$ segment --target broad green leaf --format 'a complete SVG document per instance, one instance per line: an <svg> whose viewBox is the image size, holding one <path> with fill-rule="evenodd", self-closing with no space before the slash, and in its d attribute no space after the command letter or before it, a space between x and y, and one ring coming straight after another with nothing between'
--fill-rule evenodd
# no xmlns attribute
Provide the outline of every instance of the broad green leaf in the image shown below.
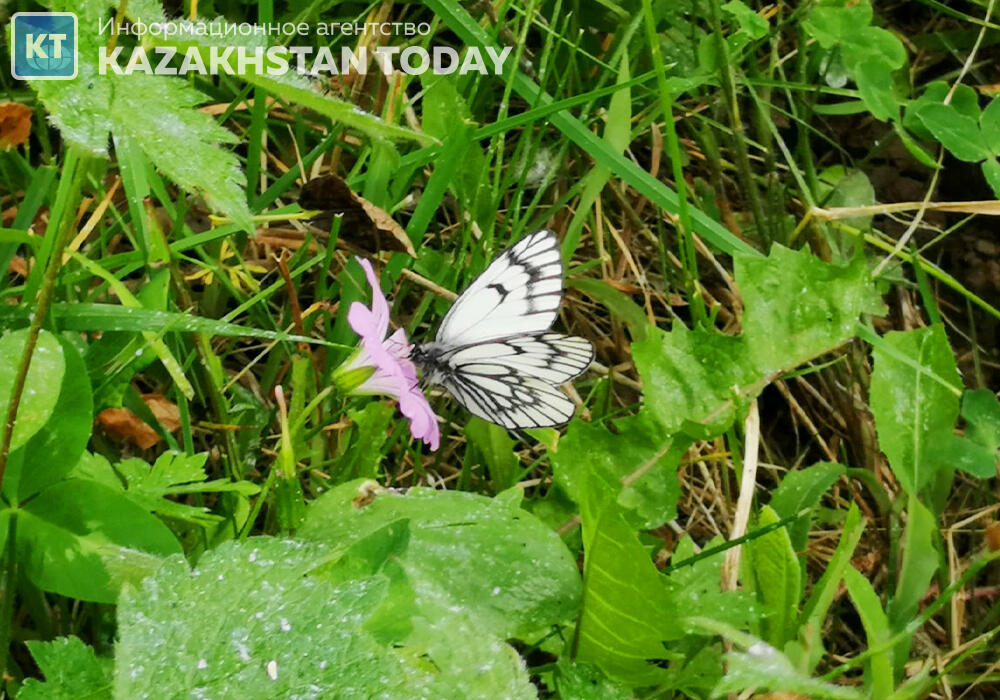
<svg viewBox="0 0 1000 700"><path fill-rule="evenodd" d="M994 97L983 111L979 119L980 128L986 145L994 157L1000 155L1000 97Z"/></svg>
<svg viewBox="0 0 1000 700"><path fill-rule="evenodd" d="M65 368L57 401L50 419L20 450L24 453L17 462L23 461L25 468L20 470L8 469L4 481L4 490L18 493L15 500L21 502L65 476L79 460L91 435L93 419L93 407L90 381L83 361L74 345L63 339L58 339L65 363Z"/></svg>
<svg viewBox="0 0 1000 700"><path fill-rule="evenodd" d="M159 520L123 496L101 484L80 479L69 479L53 485L31 500L20 510L17 531L19 556L31 581L43 590L93 602L114 602L122 586L127 583L134 584L159 567L161 558L182 551L177 539Z"/></svg>
<svg viewBox="0 0 1000 700"><path fill-rule="evenodd" d="M763 376L796 366L834 348L854 336L859 316L864 313L881 314L884 306L871 281L864 259L858 258L843 266L824 263L806 249L795 251L775 245L767 259L740 257L735 260L735 273L746 309L743 319L743 326L750 362Z"/></svg>
<svg viewBox="0 0 1000 700"><path fill-rule="evenodd" d="M92 648L76 637L70 636L46 642L33 640L26 643L33 658L45 678L44 682L31 678L25 679L23 686L16 696L21 700L112 700L111 661L98 658Z"/></svg>
<svg viewBox="0 0 1000 700"><path fill-rule="evenodd" d="M378 492L370 504L358 507L351 502L359 497L359 481L341 485L311 503L298 535L305 539L343 546L402 518L410 521L410 539L406 551L396 557L418 594L418 605L422 599L434 602L443 598L466 611L484 629L501 638L524 635L571 618L577 608L581 588L576 563L557 535L520 506L521 492L515 488L492 499L470 493L413 488L404 496L390 492Z"/></svg>
<svg viewBox="0 0 1000 700"><path fill-rule="evenodd" d="M596 665L611 677L631 686L655 685L665 678L664 670L652 662L667 658L663 640L681 635L676 623L678 613L668 596L668 588L620 507L610 504L592 521L584 520L584 592L576 635L576 660Z"/></svg>
<svg viewBox="0 0 1000 700"><path fill-rule="evenodd" d="M794 633L794 624L797 614L801 583L801 568L786 529L781 528L763 535L747 543L744 547L747 565L752 574L758 598L769 610L769 615L762 620L765 640L780 648ZM765 527L779 521L780 517L769 506L763 506L757 526Z"/></svg>
<svg viewBox="0 0 1000 700"><path fill-rule="evenodd" d="M907 502L907 519L902 546L902 558L895 589L886 607L886 611L892 632L899 632L912 622L939 565L939 553L937 547L937 522L933 513L911 494ZM892 659L896 678L902 675L903 667L910 654L910 649L913 641L912 636L907 636L894 647Z"/></svg>
<svg viewBox="0 0 1000 700"><path fill-rule="evenodd" d="M873 116L882 121L887 121L899 118L900 102L896 97L892 88L892 77L893 67L881 56L875 56L859 62L854 69L854 75L863 102Z"/></svg>
<svg viewBox="0 0 1000 700"><path fill-rule="evenodd" d="M690 443L663 435L645 414L616 421L614 433L599 425L578 421L572 422L555 450L549 452L555 480L578 505L586 517L599 517L599 512L586 511L588 504L595 504L598 511L604 508L607 502L616 502L628 509L635 510L639 518L635 525L648 528L656 527L674 518L680 493L677 477L677 466Z"/></svg>
<svg viewBox="0 0 1000 700"><path fill-rule="evenodd" d="M716 332L687 329L677 323L670 332L651 327L646 340L632 344L634 361L642 379L645 409L658 421L667 435L674 435L683 430L696 439L718 434L732 423L741 407L749 399L738 392L739 388L752 384L758 377L748 360L745 340Z"/></svg>
<svg viewBox="0 0 1000 700"><path fill-rule="evenodd" d="M878 595L868 580L852 566L848 566L844 572L844 580L848 593L858 612L867 638L869 648L878 647L891 637L888 620L882 608ZM869 683L874 697L890 697L894 686L894 680L891 648L873 655L866 664L869 677Z"/></svg>
<svg viewBox="0 0 1000 700"><path fill-rule="evenodd" d="M411 633L394 639L381 639L368 628L375 617L410 612L396 608L388 580L384 575L364 576L332 583L321 575L326 565L340 555L320 544L262 538L224 544L206 554L192 571L181 557L172 558L139 588L126 590L121 597L115 675L115 698L158 697L236 697L249 700L294 697L305 691L313 698L408 700L415 697L450 697L488 700L498 696L521 700L535 697L525 670L513 650L463 619L461 611L434 610L439 614L415 618ZM205 620L215 621L206 634Z"/></svg>
<svg viewBox="0 0 1000 700"><path fill-rule="evenodd" d="M904 115L903 126L921 140L929 141L934 138L924 125L918 115L921 109L928 104L943 104L945 99L952 90L952 86L943 81L935 81L928 84L919 98L908 103ZM961 114L976 120L980 119L981 114L978 102L979 98L975 90L968 85L958 84L952 94L949 104Z"/></svg>
<svg viewBox="0 0 1000 700"><path fill-rule="evenodd" d="M958 159L969 162L977 162L989 157L991 153L976 120L959 112L954 106L934 103L923 105L916 114L927 130L950 152Z"/></svg>
<svg viewBox="0 0 1000 700"><path fill-rule="evenodd" d="M773 647L763 642L758 642L742 652L732 652L725 655L727 673L715 688L712 697L722 697L727 694L752 689L759 691L769 690L796 693L815 699L826 698L850 700L863 698L862 694L855 688L830 684L808 676L797 670L785 655Z"/></svg>
<svg viewBox="0 0 1000 700"><path fill-rule="evenodd" d="M942 326L936 325L913 331L887 333L882 339L884 346L873 348L875 364L870 387L870 404L875 420L879 443L900 483L908 493L915 495L931 483L937 473L951 466L941 462L939 445L950 438L959 412L959 396L956 389L961 385L954 357ZM901 361L895 354L910 358L956 388L952 390Z"/></svg>
<svg viewBox="0 0 1000 700"><path fill-rule="evenodd" d="M627 295L599 279L581 277L571 279L566 281L566 287L579 290L604 306L615 317L627 324L633 339L637 341L645 340L650 322L643 309Z"/></svg>
<svg viewBox="0 0 1000 700"><path fill-rule="evenodd" d="M465 432L470 444L474 445L485 462L494 492L499 492L514 486L518 461L514 451L515 443L506 429L474 417L466 425Z"/></svg>
<svg viewBox="0 0 1000 700"><path fill-rule="evenodd" d="M39 334L21 395L11 441L11 450L16 450L41 430L53 414L58 402L65 369L65 361L62 348L56 337L43 329ZM5 334L0 339L0 411L1 421L5 421L13 392L15 380L23 355L28 336L28 330L24 329Z"/></svg>
<svg viewBox="0 0 1000 700"><path fill-rule="evenodd" d="M346 449L336 465L335 480L341 482L356 478L377 478L383 456L383 446L388 436L388 428L395 415L395 409L388 403L377 401L369 401L362 410L348 409L348 415L356 426L350 446Z"/></svg>
<svg viewBox="0 0 1000 700"><path fill-rule="evenodd" d="M783 478L768 504L781 519L792 517L804 509L816 507L825 492L847 471L844 466L836 463L822 462L800 470L789 471ZM788 526L787 530L794 550L801 553L807 546L810 518L805 516Z"/></svg>

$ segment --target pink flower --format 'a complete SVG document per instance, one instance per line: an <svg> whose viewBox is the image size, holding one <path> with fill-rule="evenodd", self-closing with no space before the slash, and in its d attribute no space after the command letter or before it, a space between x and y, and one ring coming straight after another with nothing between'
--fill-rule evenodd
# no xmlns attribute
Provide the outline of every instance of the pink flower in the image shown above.
<svg viewBox="0 0 1000 700"><path fill-rule="evenodd" d="M360 336L361 345L352 357L334 373L334 379L341 389L353 394L387 395L397 399L401 413L409 420L411 436L422 440L435 451L439 446L440 432L436 416L418 385L416 367L409 358L411 347L402 328L386 338L389 326L389 308L370 261L358 258L372 289L371 309L359 302L353 302L348 311L348 321L352 329Z"/></svg>

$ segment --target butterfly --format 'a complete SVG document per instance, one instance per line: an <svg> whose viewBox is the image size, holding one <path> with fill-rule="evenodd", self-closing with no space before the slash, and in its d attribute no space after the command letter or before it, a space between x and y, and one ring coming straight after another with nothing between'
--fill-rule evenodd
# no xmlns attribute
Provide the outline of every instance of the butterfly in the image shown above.
<svg viewBox="0 0 1000 700"><path fill-rule="evenodd" d="M453 303L440 325L433 341L413 346L410 357L421 370L425 383L443 387L473 415L512 430L563 425L573 417L575 404L557 388L582 374L594 360L594 348L586 339L550 332L563 295L563 270L558 240L553 231L545 229L530 234L496 257Z"/></svg>

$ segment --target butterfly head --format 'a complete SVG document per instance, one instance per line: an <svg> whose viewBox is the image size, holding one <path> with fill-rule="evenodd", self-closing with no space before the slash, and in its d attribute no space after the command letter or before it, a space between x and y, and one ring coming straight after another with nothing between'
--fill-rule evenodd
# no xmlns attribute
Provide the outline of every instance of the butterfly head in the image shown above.
<svg viewBox="0 0 1000 700"><path fill-rule="evenodd" d="M423 384L439 385L446 375L446 366L442 361L443 348L436 342L413 344L410 353L410 358L421 372Z"/></svg>

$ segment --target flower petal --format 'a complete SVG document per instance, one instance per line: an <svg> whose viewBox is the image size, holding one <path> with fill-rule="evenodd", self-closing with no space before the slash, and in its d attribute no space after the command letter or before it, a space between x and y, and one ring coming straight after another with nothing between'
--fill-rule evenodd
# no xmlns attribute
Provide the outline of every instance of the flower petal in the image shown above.
<svg viewBox="0 0 1000 700"><path fill-rule="evenodd" d="M388 330L389 322L389 307L384 295L382 292L378 278L374 271L370 261L362 258L356 258L359 264L362 268L372 289L372 297L371 312L375 321L378 331L379 339L384 338Z"/></svg>

